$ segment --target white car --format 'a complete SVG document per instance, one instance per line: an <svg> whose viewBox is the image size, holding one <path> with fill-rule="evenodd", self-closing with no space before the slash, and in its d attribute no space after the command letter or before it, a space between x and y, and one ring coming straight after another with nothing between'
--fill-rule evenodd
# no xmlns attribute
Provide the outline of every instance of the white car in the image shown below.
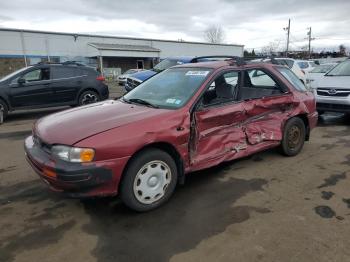
<svg viewBox="0 0 350 262"><path fill-rule="evenodd" d="M144 70L142 69L130 69L126 71L121 75L120 74L117 78L117 82L118 80L119 85L125 85L127 78L131 75L135 73Z"/></svg>
<svg viewBox="0 0 350 262"><path fill-rule="evenodd" d="M283 62L293 71L304 84L306 84L306 80L305 71L303 71L300 67L298 63L299 62L304 61L302 60L297 60L290 58L275 58L275 60Z"/></svg>
<svg viewBox="0 0 350 262"><path fill-rule="evenodd" d="M345 113L350 114L350 60L347 60L337 65L327 73L318 81L318 85L314 92L315 94L317 105L317 109L321 115L325 111L337 112L341 112Z"/></svg>
<svg viewBox="0 0 350 262"><path fill-rule="evenodd" d="M310 72L311 71L316 67L317 67L317 65L314 61L304 60L295 60L298 65L303 72L306 73Z"/></svg>
<svg viewBox="0 0 350 262"><path fill-rule="evenodd" d="M327 64L323 64L319 65L312 70L306 74L306 83L309 87L313 89L317 88L318 84L318 81L329 71L338 64L336 63L325 63Z"/></svg>

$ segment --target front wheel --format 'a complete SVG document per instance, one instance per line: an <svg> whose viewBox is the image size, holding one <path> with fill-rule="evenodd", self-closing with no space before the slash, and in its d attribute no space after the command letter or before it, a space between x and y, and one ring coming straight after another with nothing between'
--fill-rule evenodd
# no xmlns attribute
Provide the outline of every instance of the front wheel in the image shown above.
<svg viewBox="0 0 350 262"><path fill-rule="evenodd" d="M79 96L78 103L79 107L80 106L89 104L97 102L100 100L99 96L95 91L89 90L84 92Z"/></svg>
<svg viewBox="0 0 350 262"><path fill-rule="evenodd" d="M129 163L120 186L120 196L124 204L133 210L141 212L152 210L162 205L170 198L174 191L177 183L177 168L175 162L171 156L162 150L156 149L148 149L136 155Z"/></svg>
<svg viewBox="0 0 350 262"><path fill-rule="evenodd" d="M297 117L292 117L294 118L289 119L285 125L281 147L282 153L287 156L294 156L298 154L301 150L304 144L306 133L306 129L303 120Z"/></svg>

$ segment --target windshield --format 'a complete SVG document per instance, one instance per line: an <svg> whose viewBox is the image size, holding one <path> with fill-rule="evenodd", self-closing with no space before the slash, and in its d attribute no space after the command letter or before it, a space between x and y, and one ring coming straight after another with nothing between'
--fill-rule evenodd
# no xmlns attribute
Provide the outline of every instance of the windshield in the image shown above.
<svg viewBox="0 0 350 262"><path fill-rule="evenodd" d="M123 100L127 102L132 102L151 105L155 107L171 109L176 109L181 107L186 104L208 76L212 69L202 68L172 68L154 76L141 84L124 96L123 95Z"/></svg>
<svg viewBox="0 0 350 262"><path fill-rule="evenodd" d="M4 77L0 79L0 83L2 81L5 81L22 72L30 68L31 67L26 67L22 68Z"/></svg>
<svg viewBox="0 0 350 262"><path fill-rule="evenodd" d="M173 66L182 64L184 63L178 60L168 59L166 59L162 61L156 65L153 69L158 72L165 70Z"/></svg>
<svg viewBox="0 0 350 262"><path fill-rule="evenodd" d="M327 72L335 66L332 64L328 64L330 65L320 65L314 68L310 73L325 73Z"/></svg>
<svg viewBox="0 0 350 262"><path fill-rule="evenodd" d="M332 69L327 75L330 76L350 76L350 59L339 64Z"/></svg>

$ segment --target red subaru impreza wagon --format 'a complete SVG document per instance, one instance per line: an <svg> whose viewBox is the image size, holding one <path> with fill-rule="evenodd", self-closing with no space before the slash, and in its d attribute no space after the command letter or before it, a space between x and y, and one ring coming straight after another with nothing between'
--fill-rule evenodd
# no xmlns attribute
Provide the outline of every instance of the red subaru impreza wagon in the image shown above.
<svg viewBox="0 0 350 262"><path fill-rule="evenodd" d="M187 173L216 165L222 162L240 158L270 148L279 146L285 155L294 156L300 152L305 141L309 139L311 129L315 127L318 117L315 108L315 98L292 71L281 65L258 63L245 64L236 59L232 59L225 61L214 61L181 65L173 67L149 79L119 99L97 103L52 114L37 121L33 128L33 134L25 140L25 149L28 161L33 168L52 189L74 197L88 197L118 195L127 206L138 211L145 211L153 209L161 205L169 199L178 183L183 183Z"/></svg>

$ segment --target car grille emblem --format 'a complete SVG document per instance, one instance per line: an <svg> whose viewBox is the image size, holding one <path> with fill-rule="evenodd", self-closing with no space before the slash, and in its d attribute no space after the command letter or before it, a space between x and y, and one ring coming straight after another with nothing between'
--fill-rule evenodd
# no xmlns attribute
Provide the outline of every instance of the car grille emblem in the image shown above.
<svg viewBox="0 0 350 262"><path fill-rule="evenodd" d="M332 89L328 90L328 93L331 95L333 95L337 93L337 90L335 89Z"/></svg>

